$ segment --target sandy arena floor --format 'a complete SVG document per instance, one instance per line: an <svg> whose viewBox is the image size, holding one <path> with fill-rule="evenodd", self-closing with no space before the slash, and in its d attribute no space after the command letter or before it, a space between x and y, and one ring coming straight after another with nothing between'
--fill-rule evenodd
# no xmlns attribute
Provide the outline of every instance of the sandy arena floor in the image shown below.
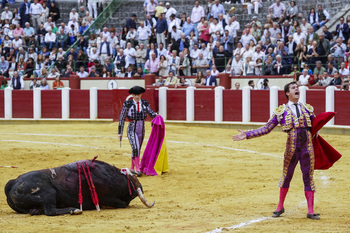
<svg viewBox="0 0 350 233"><path fill-rule="evenodd" d="M0 232L168 232L205 232L226 226L233 232L350 232L350 218L349 211L350 201L349 192L350 188L349 173L350 166L349 147L350 136L334 135L321 135L344 155L330 170L314 172L317 189L315 202L316 212L321 214L321 221L306 220L307 208L303 190L300 168L297 167L285 204L286 211L283 217L275 219L270 217L277 204L279 192L278 183L282 170L282 158L286 136L277 129L269 135L262 138L239 142L233 142L230 137L237 132L232 129L181 126L168 124L166 129L170 172L159 177L148 177L144 176L140 178L148 202L156 201L155 207L148 209L138 199L134 199L126 209L111 209L99 211L85 211L82 215L76 216L67 215L54 217L25 215L15 213L7 204L3 189L8 180L15 178L19 175L37 169L50 168L83 159L90 159L99 154L99 159L120 167L130 167L130 145L125 137L121 150L117 140L116 123L95 124L81 123L79 124L37 124L3 125L0 130L1 165L13 165L19 168L0 168ZM148 121L146 132L147 139L150 132L150 124Z"/></svg>

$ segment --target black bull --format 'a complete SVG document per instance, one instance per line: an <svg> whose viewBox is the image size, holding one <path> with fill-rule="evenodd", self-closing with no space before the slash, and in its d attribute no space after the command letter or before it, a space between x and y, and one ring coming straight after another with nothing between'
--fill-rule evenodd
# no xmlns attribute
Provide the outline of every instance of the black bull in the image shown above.
<svg viewBox="0 0 350 233"><path fill-rule="evenodd" d="M10 180L5 187L5 192L9 206L14 210L20 213L35 215L43 214L52 216L70 213L71 214L80 214L79 203L79 177L77 164L84 165L86 169L85 161L89 168L99 201L100 208L126 208L135 197L139 196L142 202L148 207L152 207L154 203L149 205L143 195L142 187L138 179L127 170L127 175L122 174L120 169L101 161L95 160L85 160L68 164L52 169L47 169L29 172L19 176L17 179ZM81 168L81 188L83 199L83 204L82 206L84 210L91 210L95 208L85 176Z"/></svg>

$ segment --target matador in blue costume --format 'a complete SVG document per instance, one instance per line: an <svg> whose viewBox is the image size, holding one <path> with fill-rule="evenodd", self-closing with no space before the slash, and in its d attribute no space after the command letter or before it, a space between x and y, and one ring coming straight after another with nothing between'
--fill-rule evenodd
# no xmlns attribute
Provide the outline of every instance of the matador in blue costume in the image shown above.
<svg viewBox="0 0 350 233"><path fill-rule="evenodd" d="M127 130L127 134L130 144L132 148L132 152L131 171L136 173L139 177L141 174L140 167L140 154L141 148L144 138L145 130L145 126L144 121L147 117L148 113L150 117L155 118L156 114L151 108L149 103L147 100L141 99L142 95L145 91L145 89L139 86L134 86L128 91L133 97L133 99L125 101L121 112L120 117L118 129L118 134L119 140L122 140L125 119L127 117L129 121L129 125Z"/></svg>
<svg viewBox="0 0 350 233"><path fill-rule="evenodd" d="M284 201L290 185L296 165L300 160L300 165L303 177L305 196L307 200L308 210L307 218L318 220L320 219L319 215L314 213L314 194L315 188L313 176L315 160L311 134L312 120L315 116L313 112L313 107L308 104L299 103L299 90L296 82L292 82L285 85L284 90L286 96L288 100L287 104L279 106L274 112L269 121L262 127L255 130L243 131L239 130L240 134L234 135L233 140L237 141L245 139L249 139L265 135L272 131L280 123L283 132L286 132L288 136L284 156L283 172L279 183L280 189L280 196L279 203L276 209L273 213L272 217L278 217L285 212Z"/></svg>

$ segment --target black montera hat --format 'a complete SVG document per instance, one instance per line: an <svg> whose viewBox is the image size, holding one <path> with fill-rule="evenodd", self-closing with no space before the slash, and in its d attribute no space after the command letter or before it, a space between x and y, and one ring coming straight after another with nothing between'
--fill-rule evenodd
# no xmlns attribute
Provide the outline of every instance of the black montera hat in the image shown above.
<svg viewBox="0 0 350 233"><path fill-rule="evenodd" d="M145 89L143 87L137 86L135 86L130 89L129 90L129 94L133 94L137 95L145 92Z"/></svg>

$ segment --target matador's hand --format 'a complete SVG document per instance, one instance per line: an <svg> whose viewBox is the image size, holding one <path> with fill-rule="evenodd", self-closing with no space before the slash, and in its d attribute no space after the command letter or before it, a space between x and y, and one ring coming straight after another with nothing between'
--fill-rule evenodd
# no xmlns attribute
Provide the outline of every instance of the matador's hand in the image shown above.
<svg viewBox="0 0 350 233"><path fill-rule="evenodd" d="M123 134L118 134L118 137L121 142L123 135Z"/></svg>
<svg viewBox="0 0 350 233"><path fill-rule="evenodd" d="M232 136L232 139L235 141L240 141L246 139L246 133L243 131L242 130L238 130L240 133L236 135Z"/></svg>

